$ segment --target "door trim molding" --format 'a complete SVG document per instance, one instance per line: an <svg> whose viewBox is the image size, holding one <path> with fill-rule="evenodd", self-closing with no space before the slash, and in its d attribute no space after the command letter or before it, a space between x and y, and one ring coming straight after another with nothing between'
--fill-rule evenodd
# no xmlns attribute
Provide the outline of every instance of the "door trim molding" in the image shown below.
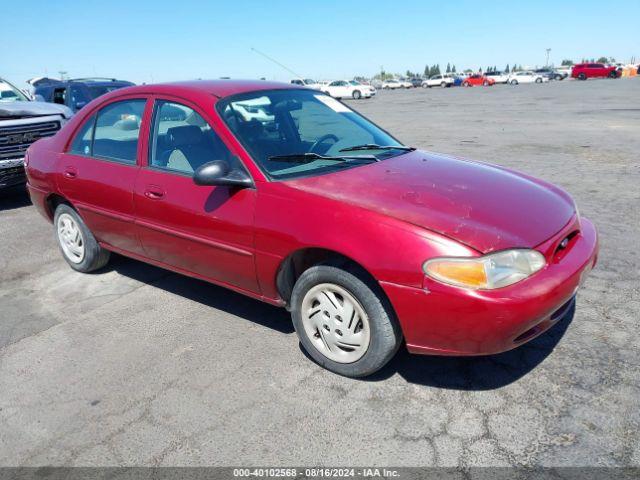
<svg viewBox="0 0 640 480"><path fill-rule="evenodd" d="M231 252L243 256L253 256L253 252L207 238L162 226L152 222L144 221L146 220L135 219L134 223L142 227L173 236L187 240L201 243L214 248Z"/></svg>

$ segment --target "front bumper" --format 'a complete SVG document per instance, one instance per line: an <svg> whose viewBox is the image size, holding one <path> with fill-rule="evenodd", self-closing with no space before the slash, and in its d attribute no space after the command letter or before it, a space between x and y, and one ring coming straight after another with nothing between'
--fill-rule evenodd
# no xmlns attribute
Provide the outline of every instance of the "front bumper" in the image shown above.
<svg viewBox="0 0 640 480"><path fill-rule="evenodd" d="M16 159L4 160L0 161L0 189L3 189L23 184L26 182L26 178L24 166L24 159L22 158Z"/></svg>
<svg viewBox="0 0 640 480"><path fill-rule="evenodd" d="M548 329L560 320L572 307L576 291L597 261L598 249L598 239L595 227L588 219L582 219L579 233L573 237L568 247L550 260L545 268L528 279L507 287L495 290L471 290L447 285L427 279L423 289L382 282L382 286L394 307L404 333L408 350L413 353L441 355L481 355L494 354L506 351L528 342ZM570 232L563 230L558 236L538 248L542 251L549 248L551 242L558 242Z"/></svg>

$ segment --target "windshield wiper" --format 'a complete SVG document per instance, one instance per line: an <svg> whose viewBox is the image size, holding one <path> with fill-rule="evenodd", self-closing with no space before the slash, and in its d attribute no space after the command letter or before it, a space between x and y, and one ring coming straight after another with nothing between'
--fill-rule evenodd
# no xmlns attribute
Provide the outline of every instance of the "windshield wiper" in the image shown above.
<svg viewBox="0 0 640 480"><path fill-rule="evenodd" d="M399 146L383 146L375 144L361 144L363 145L358 145L344 148L338 151L343 152L363 150L394 150L392 149L407 151L413 151L417 149L415 147Z"/></svg>
<svg viewBox="0 0 640 480"><path fill-rule="evenodd" d="M286 155L277 155L269 156L268 159L274 161L301 163L309 163L316 160L328 160L342 162L352 160L380 161L378 158L372 155L333 156L326 156L311 152L307 152L305 153L298 153Z"/></svg>

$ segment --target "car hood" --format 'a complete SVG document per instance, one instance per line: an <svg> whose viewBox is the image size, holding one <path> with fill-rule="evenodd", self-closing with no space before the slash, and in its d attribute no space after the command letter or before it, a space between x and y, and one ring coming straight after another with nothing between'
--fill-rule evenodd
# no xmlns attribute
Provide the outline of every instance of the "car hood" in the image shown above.
<svg viewBox="0 0 640 480"><path fill-rule="evenodd" d="M57 115L61 115L66 118L70 118L74 113L66 106L53 103L30 101L18 101L14 102L0 102L0 119L15 118L21 118L38 116Z"/></svg>
<svg viewBox="0 0 640 480"><path fill-rule="evenodd" d="M450 237L483 253L509 248L531 248L540 244L562 229L576 213L573 201L566 192L548 183L499 167L452 157L416 151L380 162L329 174L286 182L290 187L374 211Z"/></svg>

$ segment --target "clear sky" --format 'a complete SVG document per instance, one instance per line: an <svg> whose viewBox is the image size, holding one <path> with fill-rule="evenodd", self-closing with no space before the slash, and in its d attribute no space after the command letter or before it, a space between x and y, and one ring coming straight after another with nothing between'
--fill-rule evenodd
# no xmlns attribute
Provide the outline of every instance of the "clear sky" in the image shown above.
<svg viewBox="0 0 640 480"><path fill-rule="evenodd" d="M0 61L0 75L22 87L26 79L36 76L57 76L62 69L72 77L101 76L116 77L140 83L227 76L234 78L260 78L290 80L291 74L252 51L252 46L275 58L302 76L319 79L350 78L356 75L373 76L383 66L388 72L423 71L425 64L455 64L458 70L516 63L528 66L545 65L545 48L551 48L550 60L558 64L565 58L579 60L584 57L614 56L618 61L629 61L632 56L640 57L640 0L488 0L453 0L351 1L347 0L279 1L110 0L96 1L31 0L25 3L10 2L11 13L0 18L0 44L4 46Z"/></svg>

